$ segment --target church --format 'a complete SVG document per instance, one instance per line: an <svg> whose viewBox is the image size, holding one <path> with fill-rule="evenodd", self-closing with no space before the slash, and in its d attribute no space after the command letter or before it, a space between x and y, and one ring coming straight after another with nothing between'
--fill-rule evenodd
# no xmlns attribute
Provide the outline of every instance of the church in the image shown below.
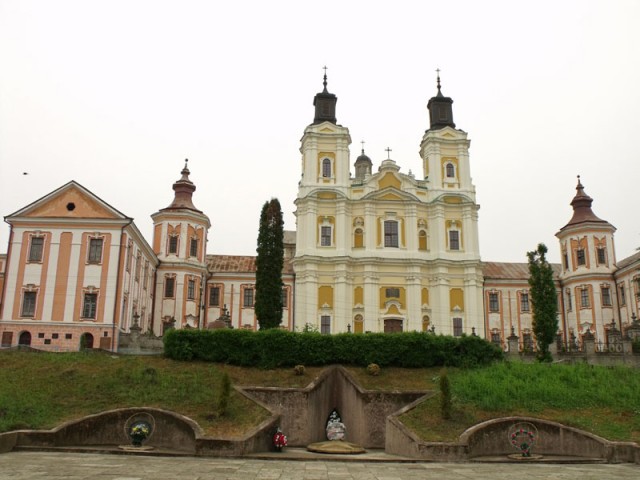
<svg viewBox="0 0 640 480"><path fill-rule="evenodd" d="M453 121L453 99L444 95L438 77L436 94L428 102L429 124L420 142L421 174L404 173L390 156L376 168L363 149L352 163L350 130L337 122L337 96L328 91L326 74L322 90L313 97L314 114L301 139L300 179L295 203L296 231L286 231L282 297L284 306L281 327L291 330L314 329L324 334L345 333L424 331L448 335L479 335L505 348L507 336L518 336L522 348L534 349L527 263L482 262L479 249L477 192L471 178L470 139ZM169 329L228 327L258 330L259 325L254 313L256 257L218 254L205 251L211 222L206 213L196 207L195 188L187 162L173 186L174 200L151 215L154 235L150 242L139 232L134 220L73 180L4 218L11 228L6 254L0 254L0 346L28 345L43 350L61 351L95 348L118 351L120 335L137 328L150 335L161 336ZM562 263L555 265L560 339L577 344L588 331L605 344L610 331L624 332L637 318L640 301L640 253L618 261L615 254L614 225L594 215L592 201L579 179L565 226L558 226L557 237Z"/></svg>

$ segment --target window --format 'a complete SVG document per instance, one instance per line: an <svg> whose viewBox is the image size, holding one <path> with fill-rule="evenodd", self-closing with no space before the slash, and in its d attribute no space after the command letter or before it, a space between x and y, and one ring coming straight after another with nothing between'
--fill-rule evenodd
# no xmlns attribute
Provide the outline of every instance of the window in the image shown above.
<svg viewBox="0 0 640 480"><path fill-rule="evenodd" d="M180 238L176 235L173 235L169 237L169 241L168 252L170 254L177 254L178 250L178 238Z"/></svg>
<svg viewBox="0 0 640 480"><path fill-rule="evenodd" d="M624 284L619 286L620 296L620 302L621 306L625 306L626 304L626 296Z"/></svg>
<svg viewBox="0 0 640 480"><path fill-rule="evenodd" d="M570 311L572 310L572 300L571 293L568 289L566 293L567 297L567 310Z"/></svg>
<svg viewBox="0 0 640 480"><path fill-rule="evenodd" d="M384 222L384 247L399 247L398 234L398 222L392 220Z"/></svg>
<svg viewBox="0 0 640 480"><path fill-rule="evenodd" d="M28 261L31 262L41 262L43 257L44 237L31 237L31 242Z"/></svg>
<svg viewBox="0 0 640 480"><path fill-rule="evenodd" d="M244 291L243 302L243 306L246 308L252 308L254 304L254 289L252 288L245 288Z"/></svg>
<svg viewBox="0 0 640 480"><path fill-rule="evenodd" d="M400 296L400 289L398 288L386 288L385 290L385 294L386 298L399 298Z"/></svg>
<svg viewBox="0 0 640 480"><path fill-rule="evenodd" d="M89 246L88 263L100 263L102 258L103 239L99 238L91 238L90 241Z"/></svg>
<svg viewBox="0 0 640 480"><path fill-rule="evenodd" d="M287 290L288 289L284 288L282 290L282 307L284 308L288 308L288 299Z"/></svg>
<svg viewBox="0 0 640 480"><path fill-rule="evenodd" d="M321 226L321 246L331 246L332 234L332 230L331 226Z"/></svg>
<svg viewBox="0 0 640 480"><path fill-rule="evenodd" d="M197 257L198 253L198 239L193 237L190 241L190 256L193 257Z"/></svg>
<svg viewBox="0 0 640 480"><path fill-rule="evenodd" d="M168 298L170 298L174 297L175 283L175 277L166 277L165 279L165 283L164 296Z"/></svg>
<svg viewBox="0 0 640 480"><path fill-rule="evenodd" d="M456 230L450 230L449 233L449 249L452 250L456 250L456 251L460 249L459 236L459 232Z"/></svg>
<svg viewBox="0 0 640 480"><path fill-rule="evenodd" d="M611 306L611 299L610 288L608 287L601 287L602 303L603 306Z"/></svg>
<svg viewBox="0 0 640 480"><path fill-rule="evenodd" d="M491 333L491 341L492 343L497 345L501 345L501 338L500 333L498 329L493 329Z"/></svg>
<svg viewBox="0 0 640 480"><path fill-rule="evenodd" d="M139 251L136 258L135 275L135 280L138 281L140 280L140 275L142 264L142 259L141 254Z"/></svg>
<svg viewBox="0 0 640 480"><path fill-rule="evenodd" d="M589 291L587 288L583 288L580 292L581 292L581 308L590 308Z"/></svg>
<svg viewBox="0 0 640 480"><path fill-rule="evenodd" d="M446 177L449 178L455 178L455 168L453 164L451 163L447 163L446 166Z"/></svg>
<svg viewBox="0 0 640 480"><path fill-rule="evenodd" d="M57 339L59 338L59 334L57 333L53 333L52 335L52 339Z"/></svg>
<svg viewBox="0 0 640 480"><path fill-rule="evenodd" d="M499 300L498 293L494 292L490 292L489 295L489 311L492 312L499 312Z"/></svg>
<svg viewBox="0 0 640 480"><path fill-rule="evenodd" d="M328 315L322 315L321 318L321 333L324 334L330 334L331 332L331 317Z"/></svg>
<svg viewBox="0 0 640 480"><path fill-rule="evenodd" d="M65 339L68 340L72 339L73 337L71 333L66 333L65 335Z"/></svg>
<svg viewBox="0 0 640 480"><path fill-rule="evenodd" d="M194 300L195 298L195 280L191 279L189 279L187 285L187 299L190 300Z"/></svg>
<svg viewBox="0 0 640 480"><path fill-rule="evenodd" d="M22 307L22 311L21 316L24 317L35 317L36 300L37 292L24 292L23 297Z"/></svg>
<svg viewBox="0 0 640 480"><path fill-rule="evenodd" d="M83 300L83 307L82 318L91 319L96 319L97 299L97 293L85 293Z"/></svg>
<svg viewBox="0 0 640 480"><path fill-rule="evenodd" d="M563 260L564 268L567 269L569 268L568 257L567 253L565 251L563 254Z"/></svg>
<svg viewBox="0 0 640 480"><path fill-rule="evenodd" d="M606 251L604 247L598 247L596 251L597 251L597 258L598 264L606 264Z"/></svg>
<svg viewBox="0 0 640 480"><path fill-rule="evenodd" d="M143 288L146 289L148 284L149 274L149 261L145 261L144 271L143 276L144 274L143 283Z"/></svg>
<svg viewBox="0 0 640 480"><path fill-rule="evenodd" d="M454 336L461 336L463 332L462 319L463 318L453 318L453 332Z"/></svg>
<svg viewBox="0 0 640 480"><path fill-rule="evenodd" d="M326 158L322 160L322 177L326 178L330 178L331 176L331 163L330 159Z"/></svg>
<svg viewBox="0 0 640 480"><path fill-rule="evenodd" d="M220 287L210 287L209 294L209 306L220 306Z"/></svg>
<svg viewBox="0 0 640 480"><path fill-rule="evenodd" d="M520 295L521 312L529 312L530 310L529 294L524 292Z"/></svg>
<svg viewBox="0 0 640 480"><path fill-rule="evenodd" d="M585 252L583 249L578 249L576 252L577 264L578 266L582 266L585 265L586 261Z"/></svg>
<svg viewBox="0 0 640 480"><path fill-rule="evenodd" d="M126 267L126 271L130 271L133 258L133 242L129 241L127 245L126 253L127 257Z"/></svg>
<svg viewBox="0 0 640 480"><path fill-rule="evenodd" d="M523 334L523 349L527 352L531 352L534 350L534 346L532 334L528 332L524 333Z"/></svg>

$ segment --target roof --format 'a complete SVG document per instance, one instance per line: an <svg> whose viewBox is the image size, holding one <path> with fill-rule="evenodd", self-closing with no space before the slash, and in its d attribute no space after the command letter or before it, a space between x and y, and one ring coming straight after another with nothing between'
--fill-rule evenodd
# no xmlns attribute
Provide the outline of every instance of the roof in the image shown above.
<svg viewBox="0 0 640 480"><path fill-rule="evenodd" d="M628 267L628 266L640 261L640 251L636 253L617 262L617 265L618 269L622 269Z"/></svg>
<svg viewBox="0 0 640 480"><path fill-rule="evenodd" d="M256 271L256 256L224 255L207 255L207 262L209 273L250 273L254 274ZM284 263L283 274L293 274L293 268L290 261L285 259Z"/></svg>
<svg viewBox="0 0 640 480"><path fill-rule="evenodd" d="M528 263L495 262L494 262L483 262L483 276L487 279L523 280L528 280L529 276L529 268ZM551 264L556 278L561 270L561 264Z"/></svg>

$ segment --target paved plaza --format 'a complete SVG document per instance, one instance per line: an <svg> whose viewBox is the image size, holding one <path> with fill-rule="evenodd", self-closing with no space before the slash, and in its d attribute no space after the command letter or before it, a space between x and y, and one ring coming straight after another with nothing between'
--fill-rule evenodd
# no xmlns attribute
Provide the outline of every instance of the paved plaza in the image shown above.
<svg viewBox="0 0 640 480"><path fill-rule="evenodd" d="M0 453L0 479L22 480L27 479L120 480L173 480L177 479L198 480L220 479L241 480L407 480L419 479L460 480L508 480L519 479L536 480L540 479L551 480L577 479L582 480L638 480L640 476L640 466L628 464L611 465L607 464L571 464L567 465L549 464L519 464L505 463L485 464L471 463L377 462L232 458L168 457L74 453L26 452Z"/></svg>

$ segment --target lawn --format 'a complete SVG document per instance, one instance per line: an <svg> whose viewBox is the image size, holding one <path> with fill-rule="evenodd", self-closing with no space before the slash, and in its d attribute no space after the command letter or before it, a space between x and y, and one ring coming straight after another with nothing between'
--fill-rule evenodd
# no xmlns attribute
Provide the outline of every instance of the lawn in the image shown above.
<svg viewBox="0 0 640 480"><path fill-rule="evenodd" d="M305 387L323 370L319 367L307 368L304 376L295 376L292 369L263 370L200 362L181 362L153 356L124 356L101 353L39 353L2 350L0 357L0 432L23 428L47 429L82 416L120 407L148 406L171 410L195 419L210 437L240 437L269 417L269 413L233 390L227 411L223 416L216 409L220 380L226 372L234 385ZM452 369L448 371L453 397L453 415L451 420L441 420L438 394L403 416L401 420L421 438L428 441L454 441L467 428L485 419L518 414L554 420L583 429L612 440L640 441L640 370L623 367L607 368L584 365L528 364L502 362L489 367L473 369ZM375 390L437 390L440 369L417 369L383 368L378 376L369 376L363 368L347 367L364 388Z"/></svg>

